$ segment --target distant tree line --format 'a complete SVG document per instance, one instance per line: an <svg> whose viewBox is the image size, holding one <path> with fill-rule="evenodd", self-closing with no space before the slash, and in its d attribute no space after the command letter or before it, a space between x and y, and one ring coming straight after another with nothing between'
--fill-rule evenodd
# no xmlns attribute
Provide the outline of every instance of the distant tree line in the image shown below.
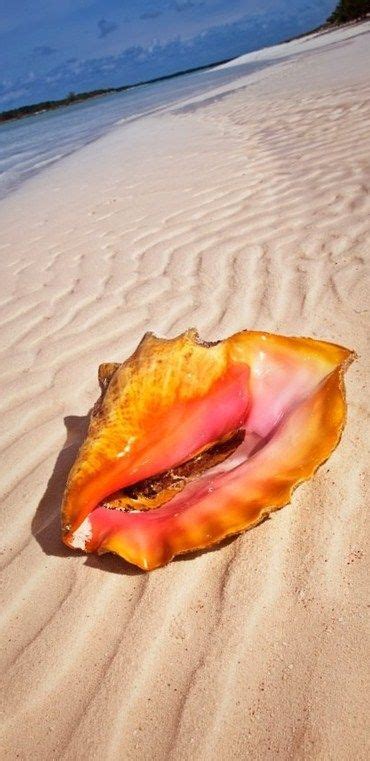
<svg viewBox="0 0 370 761"><path fill-rule="evenodd" d="M334 11L328 19L328 24L339 24L351 21L365 18L370 12L370 0L340 0L337 5Z"/></svg>
<svg viewBox="0 0 370 761"><path fill-rule="evenodd" d="M135 84L126 85L79 93L71 92L63 99L42 102L18 107L13 109L0 112L0 122L2 122L20 118L45 111L53 110L65 106L69 106L88 99L96 97L130 90L137 87L158 82L176 78L189 73L213 68L221 64L226 63L232 59L223 59L223 60L189 69L184 70Z"/></svg>
<svg viewBox="0 0 370 761"><path fill-rule="evenodd" d="M66 106L92 98L100 95L107 94L113 91L127 89L123 87L124 88L104 89L80 93L70 92L67 97L58 100L46 101L35 104L27 105L6 111L0 112L0 122L20 118L28 115L58 108L62 106Z"/></svg>

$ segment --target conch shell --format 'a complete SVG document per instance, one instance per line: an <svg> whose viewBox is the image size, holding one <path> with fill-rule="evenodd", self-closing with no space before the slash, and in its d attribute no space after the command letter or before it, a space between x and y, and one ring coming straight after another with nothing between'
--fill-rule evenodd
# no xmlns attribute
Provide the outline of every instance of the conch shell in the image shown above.
<svg viewBox="0 0 370 761"><path fill-rule="evenodd" d="M313 475L318 466L328 458L340 439L346 412L343 379L344 370L356 355L349 350L337 345L307 338L285 337L262 332L242 331L222 341L211 343L202 342L194 328L175 338L166 340L147 333L132 356L122 364L105 364L98 367L101 395L92 412L88 433L69 475L62 506L63 540L68 546L99 554L112 552L147 571L166 564L176 555L215 545L223 539L258 524L265 516L288 502L295 486Z"/></svg>

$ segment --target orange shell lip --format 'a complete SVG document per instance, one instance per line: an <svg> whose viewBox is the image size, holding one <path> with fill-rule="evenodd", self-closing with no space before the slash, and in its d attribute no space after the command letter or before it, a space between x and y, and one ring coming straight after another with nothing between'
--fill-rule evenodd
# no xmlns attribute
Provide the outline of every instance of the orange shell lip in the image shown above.
<svg viewBox="0 0 370 761"><path fill-rule="evenodd" d="M214 344L203 344L195 330L190 330L176 338L167 340L147 334L131 358L122 364L100 365L99 374L102 396L93 411L88 434L69 476L62 507L63 541L69 546L97 553L113 552L147 571L166 564L176 555L215 545L228 535L236 534L257 524L270 512L287 503L295 486L312 475L338 443L345 420L344 371L355 355L343 347L320 341L244 331ZM111 495L121 489L123 502L128 499L126 510L112 508ZM225 456L220 456L218 442L233 442L236 430L242 432ZM165 487L161 483L161 474L166 474Z"/></svg>

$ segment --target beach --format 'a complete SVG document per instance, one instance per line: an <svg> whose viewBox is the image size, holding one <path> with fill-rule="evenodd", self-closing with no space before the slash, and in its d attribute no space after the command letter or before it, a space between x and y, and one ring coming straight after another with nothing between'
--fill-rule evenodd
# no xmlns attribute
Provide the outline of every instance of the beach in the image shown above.
<svg viewBox="0 0 370 761"><path fill-rule="evenodd" d="M0 202L2 395L1 626L1 739L3 759L166 761L262 760L363 761L369 757L366 723L369 674L366 659L368 633L365 465L367 461L368 396L364 382L369 368L367 334L369 294L367 264L370 238L369 145L370 101L370 22L284 44L226 65L235 78L151 115L131 120L34 176ZM67 475L84 435L89 411L98 396L97 369L101 362L121 362L131 354L146 331L172 337L194 325L205 340L217 340L243 328L319 338L349 347L359 356L346 375L348 419L338 448L312 479L296 489L291 504L254 529L210 551L179 559L148 574L112 555L90 556L68 550L60 540L60 503ZM247 74L243 66L262 57L267 64Z"/></svg>

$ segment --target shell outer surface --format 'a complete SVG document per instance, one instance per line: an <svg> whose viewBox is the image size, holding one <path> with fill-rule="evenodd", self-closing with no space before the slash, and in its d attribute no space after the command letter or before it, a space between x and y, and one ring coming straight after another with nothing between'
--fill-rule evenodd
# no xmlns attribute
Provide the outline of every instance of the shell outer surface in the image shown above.
<svg viewBox="0 0 370 761"><path fill-rule="evenodd" d="M308 338L289 337L253 331L242 331L216 343L202 342L194 328L175 338L163 340L148 332L130 358L122 363L108 363L99 366L101 395L92 412L88 433L69 475L62 504L62 538L68 546L99 554L112 552L145 570L151 570L167 563L176 555L216 545L224 538L252 527L268 514L289 502L293 489L301 482L311 477L319 465L327 459L339 441L345 420L346 408L343 377L345 369L355 357L353 352L341 346Z"/></svg>

